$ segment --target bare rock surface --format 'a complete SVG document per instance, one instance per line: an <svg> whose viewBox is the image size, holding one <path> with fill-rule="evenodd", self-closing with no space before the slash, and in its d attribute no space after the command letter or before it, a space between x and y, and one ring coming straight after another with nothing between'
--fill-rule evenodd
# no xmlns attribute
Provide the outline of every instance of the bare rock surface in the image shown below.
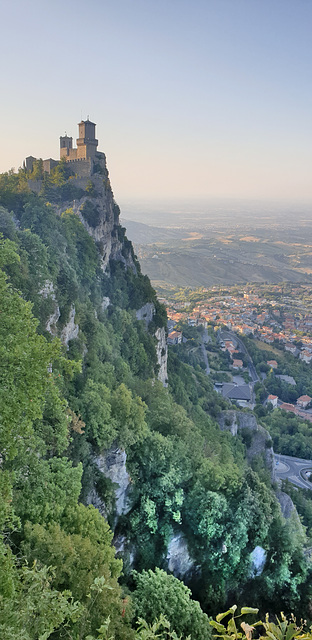
<svg viewBox="0 0 312 640"><path fill-rule="evenodd" d="M292 513L297 511L295 506L289 495L282 491L278 490L276 494L277 499L280 505L283 517L287 519L290 518Z"/></svg>
<svg viewBox="0 0 312 640"><path fill-rule="evenodd" d="M60 317L60 310L58 304L56 300L55 292L53 282L46 280L43 287L38 293L43 296L44 299L50 298L53 303L54 309L48 318L45 326L46 330L53 336L57 335L57 323Z"/></svg>
<svg viewBox="0 0 312 640"><path fill-rule="evenodd" d="M185 576L193 570L195 566L195 562L190 555L186 539L183 533L181 532L172 535L169 541L167 549L167 555L166 557L168 569L175 577L180 578Z"/></svg>
<svg viewBox="0 0 312 640"><path fill-rule="evenodd" d="M126 468L126 462L127 456L125 450L120 448L113 447L95 458L94 461L100 471L115 484L115 496L116 504L115 513L116 517L128 513L131 507L128 496L128 492L130 483L130 477ZM100 512L105 511L105 506L103 502L99 503L100 499L94 489L94 493L90 494L88 501L98 508Z"/></svg>
<svg viewBox="0 0 312 640"><path fill-rule="evenodd" d="M102 311L105 311L108 307L110 304L110 298L108 296L104 296L102 300L102 304L101 305Z"/></svg>
<svg viewBox="0 0 312 640"><path fill-rule="evenodd" d="M256 546L250 555L251 566L250 567L250 577L255 577L261 575L263 571L266 561L267 556L267 552L260 546Z"/></svg>
<svg viewBox="0 0 312 640"><path fill-rule="evenodd" d="M157 359L157 363L159 367L158 374L158 378L162 383L164 387L168 387L168 377L167 366L168 348L166 338L165 328L161 327L156 330L155 336L157 340L156 351Z"/></svg>
<svg viewBox="0 0 312 640"><path fill-rule="evenodd" d="M120 261L127 267L136 272L136 268L134 263L130 246L126 246L121 233L122 229L119 223L119 207L115 204L113 193L110 184L105 155L101 154L97 161L99 171L92 174L92 176L82 177L77 177L72 179L72 185L84 189L87 194L78 199L64 203L58 210L59 215L69 207L76 213L89 234L94 239L98 246L101 254L101 266L104 271L109 271L109 262L111 259ZM85 214L85 208L86 204L91 205L95 213L95 217L93 221Z"/></svg>
<svg viewBox="0 0 312 640"><path fill-rule="evenodd" d="M138 321L142 320L146 323L146 329L152 320L155 313L155 307L153 303L149 302L136 311L136 317Z"/></svg>
<svg viewBox="0 0 312 640"><path fill-rule="evenodd" d="M79 325L75 323L75 307L73 304L70 310L69 319L61 332L61 341L68 349L68 344L70 340L76 339L78 337L79 329Z"/></svg>
<svg viewBox="0 0 312 640"><path fill-rule="evenodd" d="M251 437L250 443L247 447L247 459L249 464L254 457L261 455L263 456L266 466L269 470L273 480L274 478L274 454L273 449L270 445L271 438L269 432L257 423L256 417L251 413L246 413L234 410L222 411L218 418L218 422L221 430L225 430L230 431L233 436L237 435L238 431L243 430L250 431Z"/></svg>

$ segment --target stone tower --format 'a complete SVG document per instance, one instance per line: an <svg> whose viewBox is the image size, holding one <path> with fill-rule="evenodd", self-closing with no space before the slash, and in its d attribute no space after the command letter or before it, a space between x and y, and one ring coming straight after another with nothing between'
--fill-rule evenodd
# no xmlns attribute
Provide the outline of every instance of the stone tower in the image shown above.
<svg viewBox="0 0 312 640"><path fill-rule="evenodd" d="M78 126L79 128L79 137L77 140L77 159L88 159L90 158L94 160L97 149L98 141L95 137L95 129L96 125L88 119L85 121L81 121Z"/></svg>
<svg viewBox="0 0 312 640"><path fill-rule="evenodd" d="M66 135L64 136L60 136L60 158L65 157L69 157L70 155L70 150L72 150L72 139L73 138Z"/></svg>

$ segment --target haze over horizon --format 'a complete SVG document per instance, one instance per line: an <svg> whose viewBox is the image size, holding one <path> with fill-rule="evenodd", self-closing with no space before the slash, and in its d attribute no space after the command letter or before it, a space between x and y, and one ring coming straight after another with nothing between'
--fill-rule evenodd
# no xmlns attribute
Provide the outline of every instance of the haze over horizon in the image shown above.
<svg viewBox="0 0 312 640"><path fill-rule="evenodd" d="M0 170L17 169L27 155L59 158L59 136L65 132L77 139L77 121L88 116L96 123L100 150L106 153L113 189L118 202L161 199L209 199L213 198L281 200L287 203L312 202L311 53L312 4L303 0L262 0L256 3L245 0L197 0L192 4L186 0L159 0L157 4L149 0L90 1L87 7L81 0L49 3L14 0L2 4L1 13L3 32L0 46L4 63L1 68L3 133Z"/></svg>

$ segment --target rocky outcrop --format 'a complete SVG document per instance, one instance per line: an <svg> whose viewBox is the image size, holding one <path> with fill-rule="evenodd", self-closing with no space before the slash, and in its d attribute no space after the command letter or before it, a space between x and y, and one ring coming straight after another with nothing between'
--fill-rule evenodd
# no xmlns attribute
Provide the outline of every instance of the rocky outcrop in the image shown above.
<svg viewBox="0 0 312 640"><path fill-rule="evenodd" d="M110 298L108 296L104 296L102 300L101 307L103 312L104 311L108 308L108 307L110 304Z"/></svg>
<svg viewBox="0 0 312 640"><path fill-rule="evenodd" d="M287 519L291 517L292 513L296 513L299 519L299 517L296 508L294 504L289 495L282 491L278 490L276 493L276 496L281 508L281 511L284 518Z"/></svg>
<svg viewBox="0 0 312 640"><path fill-rule="evenodd" d="M52 302L54 307L53 311L48 318L45 325L45 329L53 336L57 335L57 329L56 325L60 317L60 310L56 300L55 292L53 282L46 280L42 289L38 292L45 299L49 298Z"/></svg>
<svg viewBox="0 0 312 640"><path fill-rule="evenodd" d="M135 559L135 547L124 534L119 534L114 537L113 542L115 549L117 554L122 557L123 561L123 568L124 572L130 571L133 567Z"/></svg>
<svg viewBox="0 0 312 640"><path fill-rule="evenodd" d="M136 273L136 268L134 263L131 243L124 243L124 237L122 229L119 223L119 209L114 200L113 193L110 184L105 155L101 153L96 159L95 164L95 171L91 176L71 178L71 184L85 191L86 195L76 200L64 203L58 210L59 214L71 207L78 216L91 237L95 240L99 248L101 256L101 266L104 271L108 269L110 259L117 260L123 263L126 267L131 269Z"/></svg>
<svg viewBox="0 0 312 640"><path fill-rule="evenodd" d="M62 344L68 348L68 344L70 340L76 339L78 337L79 329L79 325L75 323L75 307L76 306L72 305L70 312L68 321L61 332L61 340Z"/></svg>
<svg viewBox="0 0 312 640"><path fill-rule="evenodd" d="M104 453L94 458L94 462L100 471L105 477L110 479L115 486L115 509L114 511L116 519L120 516L128 513L131 507L130 502L128 497L130 481L130 477L126 468L126 452L122 449L113 447ZM94 505L102 514L106 515L106 505L93 488L88 497L88 503Z"/></svg>
<svg viewBox="0 0 312 640"><path fill-rule="evenodd" d="M168 386L167 360L168 352L165 329L166 328L162 327L156 330L155 336L157 340L156 351L157 359L157 363L159 367L158 374L158 378L162 383L164 387Z"/></svg>
<svg viewBox="0 0 312 640"><path fill-rule="evenodd" d="M158 373L157 377L162 383L164 387L168 386L167 360L168 352L165 329L166 328L162 327L156 330L155 335L157 341L156 348L156 352L158 369ZM149 302L136 311L136 316L137 320L145 322L145 328L147 329L154 316L156 311L153 303Z"/></svg>
<svg viewBox="0 0 312 640"><path fill-rule="evenodd" d="M155 307L153 303L149 302L136 311L136 316L137 320L141 321L145 321L146 329L152 320L155 313Z"/></svg>
<svg viewBox="0 0 312 640"><path fill-rule="evenodd" d="M187 542L183 533L181 532L172 535L168 543L166 560L168 570L173 573L174 576L178 578L182 578L190 574L195 567L195 562L190 555L188 548Z"/></svg>
<svg viewBox="0 0 312 640"><path fill-rule="evenodd" d="M233 436L236 436L239 430L244 430L246 435L246 433L250 432L250 436L246 443L246 449L247 459L249 463L257 456L261 455L263 458L266 466L270 472L273 480L274 478L274 454L271 442L271 438L269 432L256 422L256 418L253 414L232 410L222 411L218 418L218 422L221 430L226 430L231 432Z"/></svg>
<svg viewBox="0 0 312 640"><path fill-rule="evenodd" d="M249 572L250 577L255 577L261 575L263 571L266 562L267 556L267 552L260 546L256 546L250 555L250 563L251 561L250 569L250 574Z"/></svg>

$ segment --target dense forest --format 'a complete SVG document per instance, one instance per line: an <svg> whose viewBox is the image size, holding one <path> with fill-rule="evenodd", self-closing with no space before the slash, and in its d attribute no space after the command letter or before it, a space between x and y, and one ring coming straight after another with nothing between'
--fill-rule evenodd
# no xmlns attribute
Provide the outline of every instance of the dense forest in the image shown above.
<svg viewBox="0 0 312 640"><path fill-rule="evenodd" d="M96 174L81 187L62 161L48 176L39 160L30 175L25 169L0 175L0 365L0 528L0 637L4 640L75 640L151 638L206 640L211 634L208 617L234 602L257 606L261 612L293 611L299 616L309 617L311 570L305 550L306 534L296 515L284 520L269 475L247 463L245 438L221 430L216 419L228 407L197 363L183 362L172 349L168 360L168 382L158 380L157 331L166 327L166 316L118 221L119 210L113 198L106 168L99 166ZM126 496L118 507L118 481L107 474L107 460L116 453L123 457L127 484ZM183 551L186 567L172 568L169 557L174 540ZM109 238L97 234L106 215L114 216ZM252 552L261 547L265 560L261 570L252 566ZM146 305L153 305L148 322L136 313ZM118 248L109 253L104 269L105 240Z"/></svg>

